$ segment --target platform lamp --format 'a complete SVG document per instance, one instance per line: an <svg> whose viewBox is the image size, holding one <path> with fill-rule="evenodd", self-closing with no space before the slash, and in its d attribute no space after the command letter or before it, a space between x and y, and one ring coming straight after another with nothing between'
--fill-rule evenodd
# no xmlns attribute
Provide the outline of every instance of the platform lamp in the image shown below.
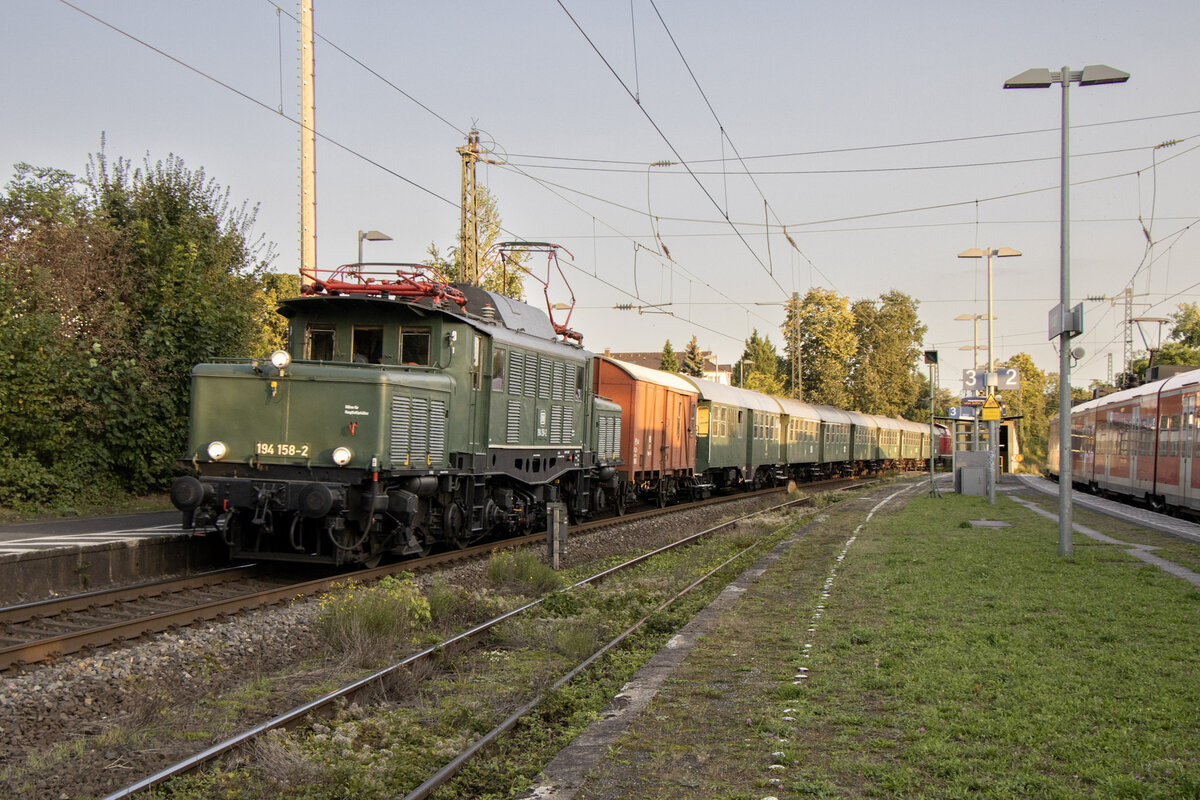
<svg viewBox="0 0 1200 800"><path fill-rule="evenodd" d="M992 321L994 321L992 291L993 286L992 271L992 257L1013 257L1022 256L1021 252L1011 248L1002 247L1000 248L972 248L958 254L958 258L986 258L987 270L987 317L988 321L987 332L988 341L987 346L988 360L986 377L989 397L996 382L994 368L993 335ZM998 456L997 444L998 426L993 420L988 422L989 445L988 488L989 505L995 505L995 491Z"/></svg>
<svg viewBox="0 0 1200 800"><path fill-rule="evenodd" d="M1005 81L1004 89L1031 88L1048 88L1057 82L1062 87L1061 102L1060 265L1060 305L1051 312L1051 339L1058 338L1060 364L1059 387L1059 528L1058 555L1065 556L1072 555L1072 481L1070 412L1071 408L1070 368L1071 364L1070 339L1082 331L1082 319L1075 319L1074 309L1070 310L1069 271L1069 86L1073 81L1083 86L1127 82L1130 74L1102 65L1091 65L1077 72L1064 66L1058 73L1042 68L1028 70Z"/></svg>
<svg viewBox="0 0 1200 800"><path fill-rule="evenodd" d="M973 321L973 346L961 346L959 350L972 350L972 368L978 368L977 352L982 348L978 345L978 321L982 319L995 319L993 315L973 314L961 314L955 317L955 321ZM978 415L973 418L972 434L972 450L977 452L979 445L979 424Z"/></svg>
<svg viewBox="0 0 1200 800"><path fill-rule="evenodd" d="M392 241L392 237L377 230L370 230L365 232L359 229L357 239L357 265L361 268L363 261L363 241Z"/></svg>

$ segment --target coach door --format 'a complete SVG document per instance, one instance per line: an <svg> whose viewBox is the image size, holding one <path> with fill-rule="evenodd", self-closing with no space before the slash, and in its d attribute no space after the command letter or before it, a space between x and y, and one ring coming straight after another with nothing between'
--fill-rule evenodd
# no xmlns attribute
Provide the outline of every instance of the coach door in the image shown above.
<svg viewBox="0 0 1200 800"><path fill-rule="evenodd" d="M1200 470L1196 469L1197 436L1196 395L1186 395L1183 399L1181 440L1180 444L1181 464L1180 491L1184 499L1180 504L1195 508L1200 497Z"/></svg>

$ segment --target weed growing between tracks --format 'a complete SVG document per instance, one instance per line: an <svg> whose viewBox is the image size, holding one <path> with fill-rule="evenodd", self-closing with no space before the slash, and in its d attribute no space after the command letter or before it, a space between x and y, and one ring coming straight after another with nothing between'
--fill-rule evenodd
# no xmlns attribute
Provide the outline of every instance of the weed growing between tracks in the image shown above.
<svg viewBox="0 0 1200 800"><path fill-rule="evenodd" d="M980 499L949 495L936 499L916 497L903 512L878 514L863 528L841 565L829 599L819 599L828 568L856 524L834 517L804 538L743 599L736 614L694 652L579 798L689 798L811 797L1156 798L1200 796L1200 641L1194 634L1200 609L1200 590L1126 556L1118 547L1092 544L1076 536L1076 555L1066 560L1056 556L1056 525L1003 498L994 507ZM959 526L966 520L983 518L1012 521L1013 527L994 530ZM792 672L806 666L808 678L795 680ZM812 641L811 658L804 658L803 641Z"/></svg>
<svg viewBox="0 0 1200 800"><path fill-rule="evenodd" d="M665 612L594 667L557 692L490 751L466 767L437 797L472 798L508 797L533 780L546 761L574 737L647 659L741 570L780 537L767 529L743 525L737 532L712 537L681 551L664 554L633 570L610 577L603 584L554 596L535 617L515 620L499 628L483 648L447 661L438 676L380 706L368 709L357 705L344 709L335 721L277 734L253 755L256 762L174 782L163 794L181 798L206 797L247 798L269 796L305 798L402 796L519 706L577 664L584 657L694 579L758 540L762 544L728 567L700 592ZM583 577L579 569L562 574L563 583Z"/></svg>

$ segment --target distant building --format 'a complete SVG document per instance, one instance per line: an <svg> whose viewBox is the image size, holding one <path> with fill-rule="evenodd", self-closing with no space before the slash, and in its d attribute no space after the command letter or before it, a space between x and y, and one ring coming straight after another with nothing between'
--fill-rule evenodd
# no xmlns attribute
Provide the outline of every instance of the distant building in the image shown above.
<svg viewBox="0 0 1200 800"><path fill-rule="evenodd" d="M602 355L606 357L652 369L660 369L662 364L662 351L652 352L613 352L606 347ZM726 385L731 384L732 365L719 365L711 351L702 351L703 365L703 379ZM682 361L683 351L676 353L677 359Z"/></svg>

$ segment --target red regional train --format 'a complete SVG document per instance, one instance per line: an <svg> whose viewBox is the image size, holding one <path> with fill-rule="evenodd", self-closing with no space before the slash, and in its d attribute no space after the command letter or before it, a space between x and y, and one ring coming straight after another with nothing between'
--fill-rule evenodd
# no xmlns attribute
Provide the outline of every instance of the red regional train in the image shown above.
<svg viewBox="0 0 1200 800"><path fill-rule="evenodd" d="M1200 468L1195 467L1200 451L1200 435L1197 431L1197 401L1200 396L1200 370L1194 370L1088 401L1071 409L1071 453L1072 483L1089 491L1120 496L1141 502L1155 510L1200 512ZM1048 472L1057 479L1060 465L1059 420L1056 416L1049 425Z"/></svg>

